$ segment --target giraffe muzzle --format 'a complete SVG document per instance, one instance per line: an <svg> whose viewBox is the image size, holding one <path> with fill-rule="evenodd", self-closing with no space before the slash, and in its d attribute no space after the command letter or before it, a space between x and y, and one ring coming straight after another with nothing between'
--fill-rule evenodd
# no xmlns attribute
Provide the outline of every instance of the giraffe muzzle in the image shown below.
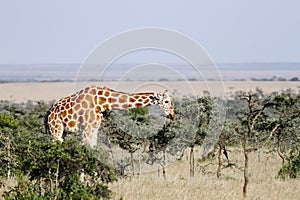
<svg viewBox="0 0 300 200"><path fill-rule="evenodd" d="M175 114L173 113L169 113L171 114L167 115L167 119L168 118L172 120L176 119L175 118Z"/></svg>

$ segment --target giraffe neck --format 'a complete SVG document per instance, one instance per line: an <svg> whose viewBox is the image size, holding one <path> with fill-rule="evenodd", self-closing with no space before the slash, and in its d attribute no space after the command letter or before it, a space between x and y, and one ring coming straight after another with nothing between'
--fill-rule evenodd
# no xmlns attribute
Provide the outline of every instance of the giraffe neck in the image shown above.
<svg viewBox="0 0 300 200"><path fill-rule="evenodd" d="M120 110L125 109L136 108L154 105L158 103L155 99L156 95L154 92L144 93L131 93L133 94L115 91L107 88L103 88L103 94L105 95L101 95L98 99L98 103L102 106L104 110Z"/></svg>

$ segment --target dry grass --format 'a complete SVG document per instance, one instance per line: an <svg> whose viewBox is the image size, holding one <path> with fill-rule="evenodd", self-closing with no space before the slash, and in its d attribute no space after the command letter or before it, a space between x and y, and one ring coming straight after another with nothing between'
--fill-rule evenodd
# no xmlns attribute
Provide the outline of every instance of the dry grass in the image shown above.
<svg viewBox="0 0 300 200"><path fill-rule="evenodd" d="M156 172L145 174L128 179L122 179L109 186L113 192L113 199L189 199L242 199L243 173L241 169L243 164L243 157L240 152L236 151L230 154L231 162L237 162L240 166L232 168L227 168L222 170L222 177L218 179L214 173L217 168L216 161L206 169L207 174L202 174L198 165L196 169L195 177L189 178L189 166L187 160L177 162L167 168L167 180L163 180ZM255 152L250 154L250 171L251 175L250 180L247 199L299 199L300 195L300 180L292 180L282 181L275 178L276 175L281 165L281 162L277 154L268 154ZM202 165L208 164L207 162L200 164Z"/></svg>

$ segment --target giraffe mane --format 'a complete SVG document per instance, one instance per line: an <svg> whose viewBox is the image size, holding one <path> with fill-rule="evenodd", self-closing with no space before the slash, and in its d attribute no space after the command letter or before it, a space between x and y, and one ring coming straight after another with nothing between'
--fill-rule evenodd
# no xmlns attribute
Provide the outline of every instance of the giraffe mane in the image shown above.
<svg viewBox="0 0 300 200"><path fill-rule="evenodd" d="M105 86L103 86L102 89L107 90L112 92L116 92L122 94L127 94L132 95L130 94L139 95L144 95L142 94L147 95L156 94L153 92L144 92L132 93L128 93L114 90Z"/></svg>

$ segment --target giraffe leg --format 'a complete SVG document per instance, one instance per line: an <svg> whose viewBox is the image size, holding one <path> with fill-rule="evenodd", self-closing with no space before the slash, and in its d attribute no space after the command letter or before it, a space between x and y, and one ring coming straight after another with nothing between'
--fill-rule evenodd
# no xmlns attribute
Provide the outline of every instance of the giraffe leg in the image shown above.
<svg viewBox="0 0 300 200"><path fill-rule="evenodd" d="M96 146L98 142L98 130L100 126L103 119L103 114L101 113L97 113L96 116L96 121L93 122L91 133L90 140L90 145L92 148Z"/></svg>
<svg viewBox="0 0 300 200"><path fill-rule="evenodd" d="M61 122L60 120L60 122L56 124L54 129L53 136L56 140L58 140L62 142L64 141L63 136L63 129L64 131L63 126L63 124Z"/></svg>
<svg viewBox="0 0 300 200"><path fill-rule="evenodd" d="M84 144L88 144L92 147L95 147L97 144L98 132L98 128L100 124L101 123L96 122L92 124L88 124L84 130L83 129L83 134L82 143Z"/></svg>
<svg viewBox="0 0 300 200"><path fill-rule="evenodd" d="M103 119L103 114L101 113L96 113L94 119L94 121L91 121L87 124L86 125L83 131L83 136L82 143L84 144L88 144L92 147L95 147L97 145L98 131L100 125Z"/></svg>
<svg viewBox="0 0 300 200"><path fill-rule="evenodd" d="M89 139L90 141L90 145L92 148L97 146L98 140L98 128L94 128L92 131L91 135Z"/></svg>
<svg viewBox="0 0 300 200"><path fill-rule="evenodd" d="M51 114L48 119L48 123L47 125L49 129L50 134L55 140L59 140L59 141L63 142L63 137L62 139L63 135L64 127L62 121L59 119L57 114L55 115L56 114Z"/></svg>

